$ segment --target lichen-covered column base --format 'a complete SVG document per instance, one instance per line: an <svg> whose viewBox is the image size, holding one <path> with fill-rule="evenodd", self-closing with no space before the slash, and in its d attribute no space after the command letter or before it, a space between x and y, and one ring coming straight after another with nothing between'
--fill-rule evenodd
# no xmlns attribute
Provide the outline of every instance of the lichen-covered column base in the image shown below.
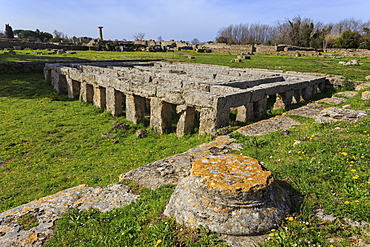
<svg viewBox="0 0 370 247"><path fill-rule="evenodd" d="M274 182L271 172L266 169L256 160L250 157L238 155L222 155L218 156L210 156L199 159L193 163L190 176L181 180L171 198L165 210L164 214L168 216L174 217L177 222L188 227L203 226L208 226L210 230L218 233L232 235L256 235L263 234L279 226L282 221L289 212L290 202L289 198L284 190Z"/></svg>

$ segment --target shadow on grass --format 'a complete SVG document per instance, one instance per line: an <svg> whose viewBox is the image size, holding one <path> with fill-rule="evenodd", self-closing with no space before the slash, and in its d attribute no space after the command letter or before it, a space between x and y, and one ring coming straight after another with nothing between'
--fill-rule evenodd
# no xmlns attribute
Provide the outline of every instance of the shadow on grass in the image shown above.
<svg viewBox="0 0 370 247"><path fill-rule="evenodd" d="M18 54L14 55L10 54L1 54L0 58L0 62L12 62L31 61L45 61L64 60L80 60L82 59L70 56L55 56L55 54L44 55L32 54L26 54L22 53L24 54Z"/></svg>
<svg viewBox="0 0 370 247"><path fill-rule="evenodd" d="M301 207L304 202L304 196L292 186L292 185L285 181L281 180L276 180L276 183L282 187L286 191L287 191L291 201L291 205L290 212L292 214L294 213L299 214L300 210L301 212Z"/></svg>
<svg viewBox="0 0 370 247"><path fill-rule="evenodd" d="M44 80L42 73L21 73L17 74L0 74L0 97L7 97L23 99L51 98L52 100L65 101L69 101L74 99L68 99L67 95L57 94L52 85Z"/></svg>

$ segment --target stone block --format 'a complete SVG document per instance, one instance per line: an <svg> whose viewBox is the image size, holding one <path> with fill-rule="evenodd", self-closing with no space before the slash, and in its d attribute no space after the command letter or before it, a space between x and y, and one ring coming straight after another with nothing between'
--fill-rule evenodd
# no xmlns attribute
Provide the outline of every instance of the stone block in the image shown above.
<svg viewBox="0 0 370 247"><path fill-rule="evenodd" d="M182 96L183 91L184 90L172 87L168 87L158 86L157 88L156 97L157 97L164 101L174 104L180 105L185 103L185 101L183 95Z"/></svg>
<svg viewBox="0 0 370 247"><path fill-rule="evenodd" d="M172 105L157 98L152 97L150 101L150 127L157 130L158 132L162 134L166 133L170 131L172 126Z"/></svg>
<svg viewBox="0 0 370 247"><path fill-rule="evenodd" d="M200 115L199 134L202 135L207 134L211 134L216 128L217 114L216 110L212 108L201 108L200 111Z"/></svg>
<svg viewBox="0 0 370 247"><path fill-rule="evenodd" d="M362 95L361 99L364 100L370 100L370 91L366 91L362 93Z"/></svg>
<svg viewBox="0 0 370 247"><path fill-rule="evenodd" d="M271 172L266 169L256 160L252 158L239 155L221 155L205 157L197 160L193 163L190 176L182 179L176 188L165 210L164 214L170 217L174 217L177 222L188 227L203 226L208 226L210 230L218 233L230 235L256 235L266 233L279 225L289 212L290 202L288 195L280 186L275 183Z"/></svg>
<svg viewBox="0 0 370 247"><path fill-rule="evenodd" d="M94 94L93 95L93 104L98 107L104 110L105 108L106 110L106 89L104 87L96 86L98 87L93 87Z"/></svg>
<svg viewBox="0 0 370 247"><path fill-rule="evenodd" d="M266 89L261 88L259 89L255 89L247 90L251 93L252 97L251 98L251 102L254 102L262 100L262 99L266 98Z"/></svg>
<svg viewBox="0 0 370 247"><path fill-rule="evenodd" d="M184 91L183 95L184 101L185 99L185 104L192 106L207 107L214 107L218 97L216 95L204 92L199 92L195 91L191 90L193 91Z"/></svg>
<svg viewBox="0 0 370 247"><path fill-rule="evenodd" d="M122 110L123 106L124 95L122 92L118 91L114 88L110 87L107 87L106 90L106 103L107 111L111 112L113 116L118 116L122 114L123 108Z"/></svg>
<svg viewBox="0 0 370 247"><path fill-rule="evenodd" d="M131 122L135 124L141 123L144 122L145 111L145 107L146 103L145 98L144 98L140 96L127 94L125 95L126 103L126 119Z"/></svg>
<svg viewBox="0 0 370 247"><path fill-rule="evenodd" d="M180 112L180 117L178 121L177 126L176 133L178 137L181 137L185 135L186 134L191 133L194 129L195 112L195 108L193 107L185 107L187 108L181 111Z"/></svg>
<svg viewBox="0 0 370 247"><path fill-rule="evenodd" d="M241 122L247 122L253 119L254 119L254 112L253 103L249 103L238 107L237 110L237 112L236 121Z"/></svg>

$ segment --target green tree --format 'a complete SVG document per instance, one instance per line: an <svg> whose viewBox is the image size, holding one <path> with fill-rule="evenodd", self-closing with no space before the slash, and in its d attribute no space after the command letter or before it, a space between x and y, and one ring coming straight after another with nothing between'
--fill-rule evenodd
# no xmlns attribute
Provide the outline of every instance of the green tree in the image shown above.
<svg viewBox="0 0 370 247"><path fill-rule="evenodd" d="M8 24L6 24L5 27L5 34L6 38L14 38L14 35L12 27Z"/></svg>
<svg viewBox="0 0 370 247"><path fill-rule="evenodd" d="M37 31L27 30L14 30L14 34L18 36L18 38L22 39L27 40L33 39L46 42L53 38L52 34L46 32L42 32L38 29L35 30Z"/></svg>
<svg viewBox="0 0 370 247"><path fill-rule="evenodd" d="M344 31L340 37L336 40L335 45L336 47L341 48L358 48L360 44L361 35L356 31L352 31L346 30L348 31Z"/></svg>

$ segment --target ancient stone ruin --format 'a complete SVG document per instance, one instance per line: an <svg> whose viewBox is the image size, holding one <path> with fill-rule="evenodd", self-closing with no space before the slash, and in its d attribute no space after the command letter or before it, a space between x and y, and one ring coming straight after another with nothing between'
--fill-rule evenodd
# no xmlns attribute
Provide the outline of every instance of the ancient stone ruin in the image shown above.
<svg viewBox="0 0 370 247"><path fill-rule="evenodd" d="M325 77L292 72L288 73L274 71L230 68L220 66L152 61L137 61L117 62L73 63L46 64L44 71L45 79L50 82L58 92L67 92L70 98L81 99L86 102L90 102L99 107L110 112L114 115L121 115L124 111L127 119L135 124L142 122L147 115L150 119L150 127L161 133L169 132L173 124L177 126L177 135L181 136L192 131L199 126L199 134L209 134L218 128L229 125L230 111L237 109L236 121L244 122L264 116L268 108L272 105L276 108L285 108L293 103L309 99L319 91L324 89L326 81ZM172 119L178 119L175 124Z"/></svg>
<svg viewBox="0 0 370 247"><path fill-rule="evenodd" d="M261 166L258 161L250 157L228 154L229 155L211 156L205 157L197 160L193 163L190 176L181 180L171 198L164 213L165 215L175 217L176 221L181 224L189 227L198 226L208 226L210 230L218 233L230 235L253 235L264 234L273 228L277 227L289 212L290 202L289 198L284 190L275 183L270 171Z"/></svg>

